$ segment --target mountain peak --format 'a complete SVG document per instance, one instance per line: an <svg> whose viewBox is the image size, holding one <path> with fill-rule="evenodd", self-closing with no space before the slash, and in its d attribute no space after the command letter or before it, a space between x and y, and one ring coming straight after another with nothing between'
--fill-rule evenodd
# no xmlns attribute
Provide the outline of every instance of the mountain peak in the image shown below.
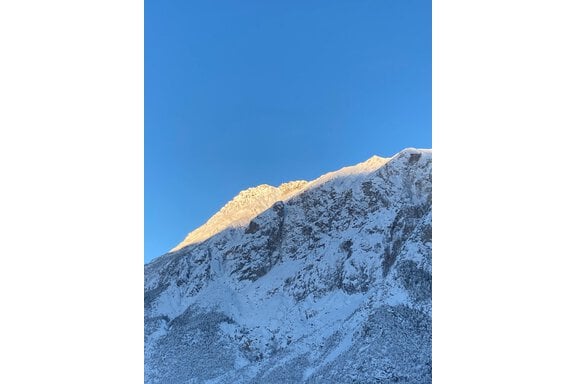
<svg viewBox="0 0 576 384"><path fill-rule="evenodd" d="M189 233L184 240L171 250L171 253L191 244L203 241L229 227L237 227L246 225L255 217L271 207L275 202L287 200L309 189L314 188L338 178L345 178L350 176L367 174L375 171L383 166L392 159L374 155L365 161L352 166L344 167L336 171L327 173L310 182L304 180L300 180L283 183L277 187L266 184L262 184L241 191L218 212L200 227ZM431 150L421 150L413 148L406 148L393 157L394 158L404 153L418 153Z"/></svg>
<svg viewBox="0 0 576 384"><path fill-rule="evenodd" d="M362 166L364 166L360 168L376 168L381 166L388 162L391 158L386 158L375 155L374 155L365 161L356 165L356 167Z"/></svg>
<svg viewBox="0 0 576 384"><path fill-rule="evenodd" d="M170 251L173 252L191 244L203 241L229 227L236 227L245 225L253 218L272 206L275 202L288 199L306 187L308 182L301 180L284 183L277 187L272 186L267 184L263 184L243 190L230 201L218 212L209 219L204 225L189 233L183 241Z"/></svg>
<svg viewBox="0 0 576 384"><path fill-rule="evenodd" d="M372 155L367 161L366 159L367 164L369 161L370 163L375 162L379 162L383 160L385 160L386 159L377 155Z"/></svg>

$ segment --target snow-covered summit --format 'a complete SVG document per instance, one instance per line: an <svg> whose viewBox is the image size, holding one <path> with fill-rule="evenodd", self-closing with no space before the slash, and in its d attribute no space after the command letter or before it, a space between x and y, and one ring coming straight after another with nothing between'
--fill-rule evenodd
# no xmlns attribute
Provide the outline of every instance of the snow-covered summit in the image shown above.
<svg viewBox="0 0 576 384"><path fill-rule="evenodd" d="M187 235L185 239L169 252L174 252L188 245L203 241L229 227L246 225L252 219L272 206L275 202L287 200L298 194L338 177L362 174L374 171L387 163L390 159L374 155L367 160L353 166L345 167L337 171L327 173L310 182L301 180L284 183L277 187L265 184L243 190L203 225ZM406 151L415 149L407 149Z"/></svg>
<svg viewBox="0 0 576 384"><path fill-rule="evenodd" d="M308 183L301 180L281 184L280 186L276 187L265 184L243 190L202 226L188 234L183 241L170 251L173 252L191 244L203 241L227 228L245 225L253 218L264 211L270 208L275 202L287 199L302 190Z"/></svg>

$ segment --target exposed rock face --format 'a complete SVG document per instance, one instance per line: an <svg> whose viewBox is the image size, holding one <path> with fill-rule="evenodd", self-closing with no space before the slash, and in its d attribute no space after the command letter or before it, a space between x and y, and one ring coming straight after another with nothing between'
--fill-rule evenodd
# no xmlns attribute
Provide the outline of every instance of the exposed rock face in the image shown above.
<svg viewBox="0 0 576 384"><path fill-rule="evenodd" d="M175 250L145 265L145 374L147 383L431 383L431 150L406 149L390 159L374 157L363 163L325 175L314 181L286 183L277 188L265 185L242 192L204 225L189 235Z"/></svg>

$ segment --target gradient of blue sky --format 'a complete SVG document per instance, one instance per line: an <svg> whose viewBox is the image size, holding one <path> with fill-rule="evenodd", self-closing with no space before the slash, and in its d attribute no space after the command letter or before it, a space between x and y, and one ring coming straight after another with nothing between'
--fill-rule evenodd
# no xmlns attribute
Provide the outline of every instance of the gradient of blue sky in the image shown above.
<svg viewBox="0 0 576 384"><path fill-rule="evenodd" d="M297 179L313 179L326 172L363 161L373 155L390 156L406 147L431 148L431 0L416 0L220 1L157 1L145 0L145 262L166 252L182 240L186 234L203 223L241 190L264 183L274 185Z"/></svg>

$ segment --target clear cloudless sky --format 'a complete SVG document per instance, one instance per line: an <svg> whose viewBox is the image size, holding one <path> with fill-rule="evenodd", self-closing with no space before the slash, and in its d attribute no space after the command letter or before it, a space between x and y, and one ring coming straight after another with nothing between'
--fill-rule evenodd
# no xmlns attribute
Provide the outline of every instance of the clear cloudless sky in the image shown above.
<svg viewBox="0 0 576 384"><path fill-rule="evenodd" d="M145 263L175 247L191 231L201 225L241 190L261 184L277 185L283 182L302 179L311 180L324 173L363 161L374 155L389 157L406 147L431 148L431 0L292 0L288 1L250 0L145 0Z"/></svg>

